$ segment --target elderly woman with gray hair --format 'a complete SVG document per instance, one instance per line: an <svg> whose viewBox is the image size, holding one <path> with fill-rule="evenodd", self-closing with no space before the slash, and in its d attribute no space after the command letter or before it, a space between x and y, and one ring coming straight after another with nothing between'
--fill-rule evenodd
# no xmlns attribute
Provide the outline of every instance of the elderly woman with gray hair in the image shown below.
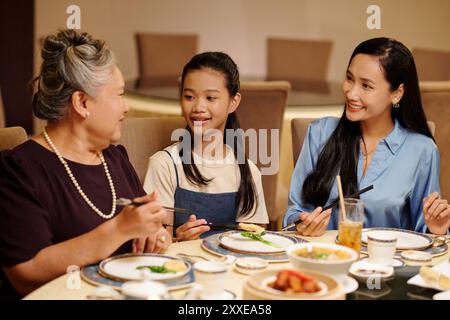
<svg viewBox="0 0 450 320"><path fill-rule="evenodd" d="M123 147L111 145L121 137L121 123L129 108L123 100L124 80L111 51L102 40L93 39L89 34L66 30L47 37L43 42L41 72L37 79L37 91L33 100L33 114L49 123L43 132L15 148L0 153L0 264L2 268L0 295L6 298L26 294L47 282L65 273L69 266L75 265L80 267L95 263L113 254L140 251L163 252L171 242L171 237L161 224L165 217L165 212L158 202L156 194L146 195ZM118 207L116 201L120 196L146 203L141 206Z"/></svg>

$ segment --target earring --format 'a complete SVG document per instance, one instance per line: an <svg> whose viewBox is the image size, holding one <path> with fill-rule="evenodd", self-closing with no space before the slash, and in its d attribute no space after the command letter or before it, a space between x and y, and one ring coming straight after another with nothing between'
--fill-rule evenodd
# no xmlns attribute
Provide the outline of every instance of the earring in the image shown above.
<svg viewBox="0 0 450 320"><path fill-rule="evenodd" d="M393 108L399 108L400 106L399 102L394 103L392 104Z"/></svg>
<svg viewBox="0 0 450 320"><path fill-rule="evenodd" d="M86 111L85 118L88 118L90 116L90 112L88 111Z"/></svg>

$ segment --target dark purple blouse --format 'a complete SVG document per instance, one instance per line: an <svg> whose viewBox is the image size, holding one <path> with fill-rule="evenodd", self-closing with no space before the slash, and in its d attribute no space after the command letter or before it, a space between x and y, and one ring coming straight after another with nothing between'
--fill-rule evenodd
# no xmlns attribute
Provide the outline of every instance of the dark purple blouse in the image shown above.
<svg viewBox="0 0 450 320"><path fill-rule="evenodd" d="M105 221L87 205L73 184L63 166L55 154L31 139L13 149L0 152L0 267L11 266L30 260L43 248L81 235L97 227ZM128 159L125 147L112 145L103 151L115 188L117 197L133 198L145 194L135 171ZM69 166L82 189L91 201L105 214L109 214L111 210L112 196L103 165L85 165L67 160ZM129 252L131 248L130 241L118 249L115 253ZM116 213L120 212L121 207L117 207Z"/></svg>

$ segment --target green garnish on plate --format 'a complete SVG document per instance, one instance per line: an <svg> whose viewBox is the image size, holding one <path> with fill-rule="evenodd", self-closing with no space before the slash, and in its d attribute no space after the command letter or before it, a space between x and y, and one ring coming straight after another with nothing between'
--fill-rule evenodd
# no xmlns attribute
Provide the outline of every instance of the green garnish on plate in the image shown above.
<svg viewBox="0 0 450 320"><path fill-rule="evenodd" d="M161 266L150 265L146 266L139 266L135 268L139 270L145 269L149 269L151 272L158 273L176 273L176 271L168 269L164 266Z"/></svg>
<svg viewBox="0 0 450 320"><path fill-rule="evenodd" d="M252 239L253 240L258 241L267 245L278 248L281 248L281 246L277 244L266 240L262 238L262 235L251 232L241 232L241 236Z"/></svg>

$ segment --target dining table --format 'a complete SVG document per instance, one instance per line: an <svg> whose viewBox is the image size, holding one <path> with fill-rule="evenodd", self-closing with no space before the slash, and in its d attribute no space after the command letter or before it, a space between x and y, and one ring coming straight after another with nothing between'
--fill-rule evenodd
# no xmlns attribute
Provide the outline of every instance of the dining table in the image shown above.
<svg viewBox="0 0 450 320"><path fill-rule="evenodd" d="M420 267L406 265L401 267L395 268L395 272L393 278L385 283L378 289L368 289L366 284L359 282L359 288L355 291L347 295L345 299L352 300L393 299L422 299L429 300L439 291L407 284L407 280L419 273ZM79 277L79 285L74 286L73 281L74 273L72 272L63 275L45 284L23 298L26 300L85 300L94 296L96 286L87 282L81 277ZM172 243L164 254L180 258L177 254L181 253L190 256L200 256L209 260L221 259L219 256L203 249L201 245L202 239ZM235 294L237 300L243 300L243 291L244 285L249 276L238 272L234 266L230 266L230 270L227 274L225 289ZM300 237L310 242L315 242L334 243L337 235L337 230L329 230L319 237ZM269 263L268 270L289 269L293 267L289 261ZM173 299L180 300L184 299L189 291L190 287L170 291ZM436 257L434 257L431 264L435 265L444 261L448 261L450 257L448 250L446 253ZM198 258L192 257L191 260L196 261L203 260ZM284 234L293 235L296 233L290 232L283 232ZM361 254L361 259L365 256Z"/></svg>

